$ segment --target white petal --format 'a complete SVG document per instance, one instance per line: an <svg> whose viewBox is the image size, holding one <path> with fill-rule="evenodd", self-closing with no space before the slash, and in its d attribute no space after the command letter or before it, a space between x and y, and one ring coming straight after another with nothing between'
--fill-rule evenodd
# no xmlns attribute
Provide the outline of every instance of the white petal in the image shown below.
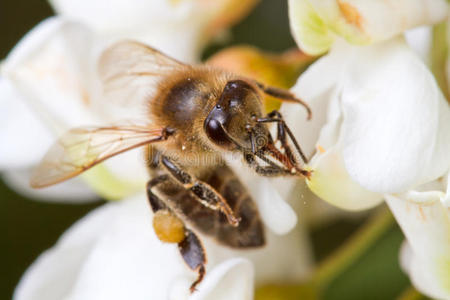
<svg viewBox="0 0 450 300"><path fill-rule="evenodd" d="M67 231L53 248L41 255L25 274L16 290L14 299L21 300L84 299L169 299L183 300L188 294L180 290L183 286L187 289L197 276L183 262L175 245L161 243L154 234L151 225L152 217L144 195L135 198L108 204L92 212ZM261 249L236 251L219 245L207 238L202 237L208 256L208 272L198 291L200 299L214 299L216 292L225 299L251 299L253 276L252 268L247 261L240 259L227 260L231 257L242 256L252 259L256 269L256 280L263 282L283 282L297 280L305 277L311 266L311 261L307 251L307 243L302 242L303 235L297 229L284 238L268 233L266 248Z"/></svg>
<svg viewBox="0 0 450 300"><path fill-rule="evenodd" d="M309 54L316 55L326 52L331 46L334 40L334 38L327 25L315 10L309 0L288 0L289 8L289 15L290 25L293 36L297 43L300 49Z"/></svg>
<svg viewBox="0 0 450 300"><path fill-rule="evenodd" d="M195 293L188 299L193 300L249 300L253 299L254 281L254 273L253 266L249 260L237 258L235 259L231 259L215 267L208 275L208 280L200 284L198 288L198 292Z"/></svg>
<svg viewBox="0 0 450 300"><path fill-rule="evenodd" d="M450 293L450 208L444 206L440 198L433 194L428 193L430 198L427 204L414 203L417 199L410 194L397 196L387 195L386 200L394 215L397 221L400 225L408 241L410 249L404 247L401 254L401 258L402 266L409 275L415 287L428 296L439 299L450 299Z"/></svg>
<svg viewBox="0 0 450 300"><path fill-rule="evenodd" d="M265 224L275 233L280 235L285 234L292 230L297 223L297 218L296 214L287 202L286 203L287 198L283 198L280 194L274 187L268 178L258 178L248 185L253 199L257 199L258 207ZM290 190L288 186L284 185L285 190Z"/></svg>
<svg viewBox="0 0 450 300"><path fill-rule="evenodd" d="M211 239L205 238L203 240L208 253L208 264L215 264L231 257L242 257L248 259L253 262L256 285L257 284L277 283L282 284L288 282L294 282L306 279L311 273L313 269L313 258L309 241L304 227L299 224L286 235L278 235L273 233L269 230L266 230L266 245L261 248L236 250L238 249L231 249L227 247L219 246Z"/></svg>
<svg viewBox="0 0 450 300"><path fill-rule="evenodd" d="M184 19L192 9L191 1L184 1L178 4L173 4L169 1L162 0L150 1L124 1L120 0L108 1L104 0L90 1L51 0L50 2L58 14L88 25L98 31L108 33L134 30L148 26L173 22Z"/></svg>
<svg viewBox="0 0 450 300"><path fill-rule="evenodd" d="M344 162L351 177L362 186L371 191L388 193L404 191L411 187L440 177L450 168L450 109L431 73L402 40L395 40L386 43L368 47L361 47L353 53L351 64L347 70L342 95L343 122L341 132Z"/></svg>
<svg viewBox="0 0 450 300"><path fill-rule="evenodd" d="M346 17L347 21L351 21L352 17L351 15L352 7L361 15L361 27L372 40L379 41L386 40L408 29L421 25L428 25L437 23L444 20L448 14L448 6L445 0L420 0L414 1L402 0L372 1L350 0L345 2L348 6L349 12ZM341 3L340 7L341 11L345 10L342 4L344 1L337 1Z"/></svg>
<svg viewBox="0 0 450 300"><path fill-rule="evenodd" d="M85 65L90 62L90 51L92 36L89 30L77 24L63 21L56 18L51 18L42 22L26 35L15 47L7 58L2 69L5 78L9 79L12 85L31 110L36 113L49 129L55 133L59 134L72 127L82 124L94 124L98 123L90 111L90 106L89 92L82 79L91 75L83 73Z"/></svg>
<svg viewBox="0 0 450 300"><path fill-rule="evenodd" d="M84 260L95 245L97 237L103 232L107 230L111 217L118 213L116 208L118 204L111 204L96 210L77 223L60 238L56 246L45 252L36 260L26 272L19 283L14 294L14 299L22 300L31 299L64 299L64 297L69 295L72 288L83 265Z"/></svg>
<svg viewBox="0 0 450 300"><path fill-rule="evenodd" d="M0 139L2 142L0 149L0 169L23 168L36 164L43 156L52 142L52 136L48 129L41 123L33 112L23 101L20 96L7 79L0 78Z"/></svg>
<svg viewBox="0 0 450 300"><path fill-rule="evenodd" d="M111 158L99 165L82 174L80 177L99 195L104 198L111 200L119 200L125 197L141 192L145 189L145 185L149 178L148 172L144 158L144 153L142 149L138 148L121 154Z"/></svg>
<svg viewBox="0 0 450 300"><path fill-rule="evenodd" d="M150 209L144 197L140 197L106 205L92 212L64 234L55 247L42 254L25 274L16 290L15 299L21 300L32 299L84 299L167 299L171 282L179 276L195 279L195 273L190 271L184 264L175 245L163 244L157 239L152 230Z"/></svg>
<svg viewBox="0 0 450 300"><path fill-rule="evenodd" d="M449 299L449 293L441 288L433 275L433 268L427 261L423 261L418 257L414 254L413 250L406 240L404 242L400 251L400 258L401 266L404 272L408 274L413 285L417 289L422 293L434 299Z"/></svg>
<svg viewBox="0 0 450 300"><path fill-rule="evenodd" d="M18 193L30 198L37 199L42 201L51 202L82 203L95 201L99 201L99 196L90 189L82 180L78 178L53 186L43 189L31 189L29 181L30 183L31 170L27 169L22 170L16 170L6 171L2 173L1 177L7 185Z"/></svg>
<svg viewBox="0 0 450 300"><path fill-rule="evenodd" d="M117 38L128 38L136 39L149 44L178 59L188 62L199 61L202 48L207 41L211 37L208 31L213 29L214 21L218 23L227 24L228 19L233 19L234 13L239 17L241 13L239 8L230 10L233 4L231 0L214 1L173 1L165 0L143 1L138 0L130 1L117 0L111 1L100 0L90 1L51 0L50 2L59 15L85 24L100 34ZM239 2L240 7L252 7L253 0Z"/></svg>
<svg viewBox="0 0 450 300"><path fill-rule="evenodd" d="M350 177L345 168L343 159L338 147L334 147L329 149L324 153L316 156L315 160L310 164L313 171L311 179L307 181L308 186L317 196L333 205L346 210L362 210L374 207L382 202L383 198L381 194L368 191L359 185Z"/></svg>
<svg viewBox="0 0 450 300"><path fill-rule="evenodd" d="M368 44L387 40L401 33L406 30L417 26L434 24L445 19L448 14L448 7L445 0L418 0L413 2L406 0L369 1L357 0L318 0L310 1L306 0L296 1L291 0L290 5L290 21L294 36L300 48L308 53L317 54L326 52L333 42L330 31L342 37L352 44Z"/></svg>
<svg viewBox="0 0 450 300"><path fill-rule="evenodd" d="M297 217L294 211L282 196L274 187L271 183L269 179L263 178L255 173L247 167L243 165L243 161L232 156L228 161L233 168L234 171L241 181L248 189L253 199L255 200L264 223L272 232L279 234L285 234L294 228L297 222ZM292 187L285 186L286 190L289 191Z"/></svg>
<svg viewBox="0 0 450 300"><path fill-rule="evenodd" d="M441 200L444 206L449 207L450 207L450 171L446 178L446 192L445 196ZM444 183L445 185L445 180Z"/></svg>
<svg viewBox="0 0 450 300"><path fill-rule="evenodd" d="M99 93L94 60L104 42L83 26L56 18L50 18L40 24L24 37L13 50L6 60L2 70L10 89L5 92L7 107L17 107L21 109L12 110L9 118L14 119L2 135L6 135L4 155L0 162L15 154L14 149L20 148L15 159L5 162L3 167L26 167L36 164L56 138L41 133L45 128L56 136L71 128L79 126L90 126L110 124L117 120L117 116L108 115ZM85 176L94 190L104 197L111 199L121 198L142 189L147 178L142 151L132 151L104 163L106 167L98 168ZM36 144L27 144L23 141Z"/></svg>
<svg viewBox="0 0 450 300"><path fill-rule="evenodd" d="M432 41L432 26L421 26L416 28L409 30L405 32L405 37L406 41L411 48L416 52L425 63L429 66L431 57L430 58L431 53Z"/></svg>
<svg viewBox="0 0 450 300"><path fill-rule="evenodd" d="M352 55L351 49L344 43L339 42L334 46L332 51L312 65L299 79L297 83L292 89L295 94L306 101L311 106L313 113L312 121L307 121L299 111L303 108L291 104L282 106L281 110L288 124L305 152L309 156L316 152L309 166L314 172L308 186L314 193L324 200L338 207L349 210L358 210L370 208L381 202L383 197L379 194L370 192L360 186L352 180L345 168L340 150L336 145L339 141L342 121L342 114L340 104L340 90L343 84L342 79L345 75L346 64Z"/></svg>
<svg viewBox="0 0 450 300"><path fill-rule="evenodd" d="M317 143L320 135L325 135L321 133L322 127L326 126L331 127L325 124L337 122L340 117L340 110L336 99L336 95L339 85L339 79L344 76L343 72L350 55L344 43L336 43L331 52L318 60L307 69L299 78L296 84L291 90L294 94L308 103L312 111L312 119L308 121L306 117L306 113L303 107L297 104L284 103L280 110L287 124L291 129L307 157L311 157L316 150ZM323 147L331 146L338 137L336 133L332 134L330 131L328 139L322 138L322 143L326 140L327 145L320 145Z"/></svg>
<svg viewBox="0 0 450 300"><path fill-rule="evenodd" d="M199 63L201 56L201 52L204 46L204 42L202 38L201 24L178 24L174 25L162 23L161 24L153 25L143 32L128 33L125 37L135 39L152 46L158 49L166 54L183 62L188 63Z"/></svg>

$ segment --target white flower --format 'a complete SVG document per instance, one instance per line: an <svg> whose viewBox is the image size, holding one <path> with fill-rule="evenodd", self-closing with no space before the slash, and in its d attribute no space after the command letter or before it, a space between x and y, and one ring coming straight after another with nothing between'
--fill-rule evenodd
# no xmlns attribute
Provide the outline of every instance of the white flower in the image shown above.
<svg viewBox="0 0 450 300"><path fill-rule="evenodd" d="M1 151L0 165L12 182L19 187L18 192L27 191L29 172L41 159L56 137L70 128L85 125L109 124L114 121L113 115L107 114L108 110L101 108L106 106L97 95L95 65L95 59L101 49L101 41L95 40L95 34L83 25L56 18L51 18L44 21L31 31L12 51L2 66L1 93L6 96L1 98L2 104L6 107L4 119L8 126L2 127L1 136L6 145ZM109 163L108 168L102 166L93 172L100 176L91 176L90 185L97 193L104 197L117 199L134 192L145 182L146 174L138 155L127 154L114 163ZM82 199L78 193L62 196L69 200ZM45 200L49 200L51 190L58 189L55 187L41 193ZM60 185L70 189L72 183L82 185L77 180ZM126 165L125 169L119 165ZM24 186L19 184L25 182Z"/></svg>
<svg viewBox="0 0 450 300"><path fill-rule="evenodd" d="M189 287L197 275L185 265L174 244L162 244L153 233L150 209L145 196L141 195L129 200L108 204L95 210L81 220L65 233L54 247L41 255L25 274L15 292L14 299L19 300L97 299L172 299L176 300L189 299L253 299L254 280L259 284L299 280L306 275L305 265L310 265L298 254L304 251L301 238L303 233L298 229L283 237L273 235L269 231L265 248L257 250L232 250L219 245L207 238L203 238L208 257L207 274L204 280L198 287L198 291L189 296Z"/></svg>
<svg viewBox="0 0 450 300"><path fill-rule="evenodd" d="M364 47L352 46L345 43L337 44L331 53L319 60L302 76L293 90L304 99L308 99L316 112L315 119L312 124L302 124L298 121L294 122L301 140L302 135L315 134L318 151L311 161L311 166L315 171L312 180L308 183L311 189L324 199L345 208L356 209L373 206L382 198L382 194L403 192L442 176L450 167L450 110L432 75L402 39L396 39L380 44ZM293 119L296 113L295 108L286 105L284 109L288 118ZM323 125L319 135L317 128ZM362 197L366 203L362 204ZM310 148L309 153L315 150Z"/></svg>
<svg viewBox="0 0 450 300"><path fill-rule="evenodd" d="M394 213L406 236L413 254L407 269L415 285L429 295L447 299L450 295L448 265L450 259L448 199L441 187L434 192L418 193L413 191L425 188L446 175L450 169L450 108L433 76L424 63L398 34L414 26L431 24L446 18L448 8L445 1L395 1L372 2L356 1L290 1L291 26L300 48L312 53L321 53L330 49L329 53L312 65L299 79L293 90L296 95L309 102L313 109L314 117L311 123L303 122L303 112L292 105L283 105L282 111L299 139L313 157L309 165L314 174L307 183L311 190L329 203L348 210L358 210L370 208L386 200ZM309 10L300 13L299 6L306 6ZM424 215L428 222L420 222L420 214ZM346 40L330 35L332 31ZM371 44L366 46L353 44Z"/></svg>

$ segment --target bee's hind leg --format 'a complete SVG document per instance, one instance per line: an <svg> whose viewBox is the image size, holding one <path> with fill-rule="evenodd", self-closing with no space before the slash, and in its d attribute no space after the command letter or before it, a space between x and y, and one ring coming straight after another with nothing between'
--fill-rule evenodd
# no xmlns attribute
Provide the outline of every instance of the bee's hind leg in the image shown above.
<svg viewBox="0 0 450 300"><path fill-rule="evenodd" d="M153 193L152 189L157 185L164 182L169 179L169 175L161 175L150 180L147 184L147 194L148 200L152 209L154 213L162 209L167 209L167 207L163 201L156 195Z"/></svg>
<svg viewBox="0 0 450 300"><path fill-rule="evenodd" d="M198 275L197 279L191 284L190 289L191 293L195 291L197 286L203 279L206 272L205 266L206 264L206 256L204 248L201 242L195 233L187 229L186 232L186 236L184 240L178 244L179 251L187 265L193 270L197 271Z"/></svg>
<svg viewBox="0 0 450 300"><path fill-rule="evenodd" d="M169 175L161 175L149 181L147 185L147 193L151 208L155 214L153 220L153 225L156 235L162 242L173 243L177 243L179 251L183 259L190 269L194 270L198 273L198 277L192 284L190 288L191 293L195 291L196 287L203 279L206 272L205 266L206 264L206 256L204 248L201 242L195 233L185 227L184 222L174 214L170 208L166 206L163 200L153 193L152 188L161 183L169 179Z"/></svg>
<svg viewBox="0 0 450 300"><path fill-rule="evenodd" d="M235 216L233 211L221 194L208 184L199 180L184 170L169 158L165 156L161 156L161 163L163 167L185 188L191 191L196 196L195 198L204 206L213 210L219 210L226 216L229 223L233 226L238 226L240 220Z"/></svg>

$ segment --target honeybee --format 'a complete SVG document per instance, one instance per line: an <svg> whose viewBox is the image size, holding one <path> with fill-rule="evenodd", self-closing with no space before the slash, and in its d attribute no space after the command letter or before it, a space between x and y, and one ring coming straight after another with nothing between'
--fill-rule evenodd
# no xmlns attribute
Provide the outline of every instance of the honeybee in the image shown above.
<svg viewBox="0 0 450 300"><path fill-rule="evenodd" d="M104 51L99 60L99 74L106 92L118 93L127 106L142 107L148 122L142 126L127 122L121 125L72 129L61 137L50 149L32 175L31 184L34 188L41 188L67 180L87 170L108 158L138 147L145 147L146 162L151 178L146 187L150 207L154 213L153 226L157 237L163 242L176 243L183 259L191 270L198 272L197 278L191 285L192 292L205 276L206 254L201 242L195 231L210 236L223 245L236 248L262 247L265 243L264 229L255 203L244 186L226 163L220 160L224 153L238 153L252 170L263 176L310 176L309 172L300 166L308 161L278 110L265 115L262 108L262 98L264 94L271 95L282 101L295 102L304 106L311 118L311 110L304 102L285 90L267 86L254 80L206 65L193 66L177 61L150 47L133 41L125 41L114 45ZM270 133L267 123L275 123L277 132L276 140ZM189 163L188 156L194 154L198 163Z"/></svg>

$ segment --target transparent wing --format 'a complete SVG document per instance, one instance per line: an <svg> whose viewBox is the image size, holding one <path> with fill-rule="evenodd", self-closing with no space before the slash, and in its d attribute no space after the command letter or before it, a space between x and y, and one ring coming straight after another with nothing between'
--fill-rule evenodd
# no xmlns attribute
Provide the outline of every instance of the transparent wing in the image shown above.
<svg viewBox="0 0 450 300"><path fill-rule="evenodd" d="M160 80L172 72L190 67L169 57L155 49L135 41L124 41L113 45L104 51L99 61L99 74L103 83L106 99L129 105L131 100L134 104L140 104L154 94Z"/></svg>
<svg viewBox="0 0 450 300"><path fill-rule="evenodd" d="M33 172L30 183L33 188L40 188L55 184L71 178L85 171L99 163L111 157L131 149L152 143L165 140L167 136L165 128L149 128L148 126L127 125L123 126L119 126L88 128L77 128L69 131L58 139L45 155L41 163Z"/></svg>

